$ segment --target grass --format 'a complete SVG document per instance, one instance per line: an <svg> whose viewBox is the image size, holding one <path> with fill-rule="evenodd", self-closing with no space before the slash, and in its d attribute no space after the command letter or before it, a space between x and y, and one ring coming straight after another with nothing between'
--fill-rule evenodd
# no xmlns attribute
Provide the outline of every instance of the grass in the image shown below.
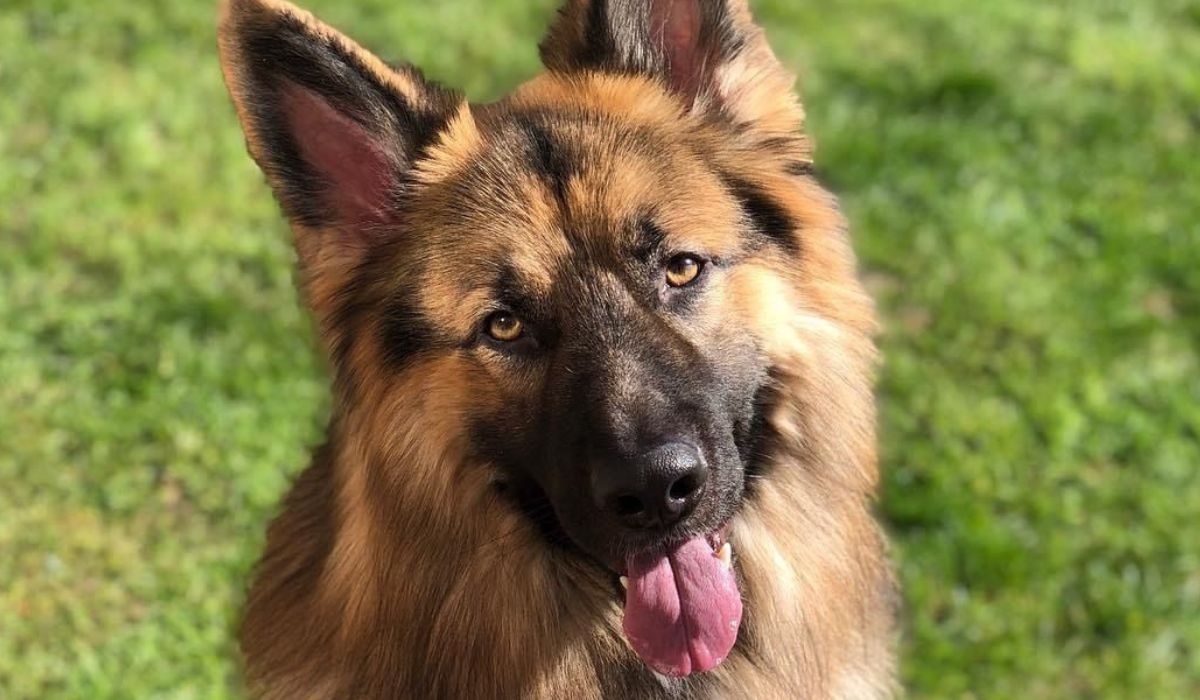
<svg viewBox="0 0 1200 700"><path fill-rule="evenodd" d="M780 55L800 72L823 176L844 197L868 280L887 321L881 394L886 491L881 510L892 530L907 602L903 673L913 698L1180 698L1200 695L1200 193L1200 8L1193 1L861 0L818 2L755 1ZM213 9L209 2L9 0L0 9L0 612L0 698L227 698L241 695L231 634L248 572L277 499L317 438L326 400L310 324L295 301L285 229L243 145L214 60ZM534 44L555 0L442 0L438 3L310 0L311 7L376 50L413 61L479 99L497 96L537 69Z"/></svg>

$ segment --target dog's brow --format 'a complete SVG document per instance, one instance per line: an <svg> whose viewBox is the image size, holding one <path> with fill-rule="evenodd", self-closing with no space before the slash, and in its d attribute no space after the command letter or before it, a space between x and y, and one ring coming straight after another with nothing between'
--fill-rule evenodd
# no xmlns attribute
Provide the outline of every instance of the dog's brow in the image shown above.
<svg viewBox="0 0 1200 700"><path fill-rule="evenodd" d="M531 115L525 115L518 122L525 132L530 144L529 160L533 170L544 180L561 206L565 205L568 182L578 167L565 152L564 144L555 139L545 122Z"/></svg>
<svg viewBox="0 0 1200 700"><path fill-rule="evenodd" d="M530 315L536 312L537 301L538 297L532 285L528 284L514 265L509 261L505 261L500 265L498 274L491 280L487 287L491 296L496 302L513 311L526 315Z"/></svg>
<svg viewBox="0 0 1200 700"><path fill-rule="evenodd" d="M648 215L644 215L636 222L635 231L637 236L634 250L634 254L638 260L644 263L649 261L650 257L661 248L666 237L665 231Z"/></svg>

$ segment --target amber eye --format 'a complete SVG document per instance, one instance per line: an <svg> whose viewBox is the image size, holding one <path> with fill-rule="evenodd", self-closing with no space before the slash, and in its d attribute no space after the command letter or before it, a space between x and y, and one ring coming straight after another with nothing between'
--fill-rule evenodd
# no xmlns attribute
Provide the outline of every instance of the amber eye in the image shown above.
<svg viewBox="0 0 1200 700"><path fill-rule="evenodd" d="M683 287L693 282L699 277L702 267L701 262L694 256L687 254L681 254L670 259L666 266L666 278L669 285L673 287Z"/></svg>
<svg viewBox="0 0 1200 700"><path fill-rule="evenodd" d="M523 335L523 323L515 316L506 312L497 312L489 316L485 325L486 331L489 336L497 341L510 342L517 340Z"/></svg>

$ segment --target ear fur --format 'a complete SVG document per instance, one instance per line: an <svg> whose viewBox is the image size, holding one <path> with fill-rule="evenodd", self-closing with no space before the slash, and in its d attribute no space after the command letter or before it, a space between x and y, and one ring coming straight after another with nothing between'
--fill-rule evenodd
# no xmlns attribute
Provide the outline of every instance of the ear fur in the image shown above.
<svg viewBox="0 0 1200 700"><path fill-rule="evenodd" d="M225 0L221 7L219 46L223 72L246 136L248 150L264 172L285 214L299 230L336 230L332 238L344 245L365 244L397 220L397 199L413 166L462 104L461 98L426 80L412 67L394 68L301 9L280 0Z"/></svg>
<svg viewBox="0 0 1200 700"><path fill-rule="evenodd" d="M607 72L644 75L657 79L691 110L716 114L745 127L776 133L793 133L801 127L804 115L792 88L793 78L776 60L761 28L754 23L746 0L568 0L540 46L542 59L547 68L556 73Z"/></svg>

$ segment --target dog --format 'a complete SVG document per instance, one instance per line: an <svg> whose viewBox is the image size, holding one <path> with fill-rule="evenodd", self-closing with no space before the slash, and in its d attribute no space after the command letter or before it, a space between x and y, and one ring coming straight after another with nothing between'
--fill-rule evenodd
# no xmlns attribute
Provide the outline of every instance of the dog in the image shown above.
<svg viewBox="0 0 1200 700"><path fill-rule="evenodd" d="M326 438L272 522L245 608L240 637L249 689L262 698L873 698L895 694L895 587L884 533L872 513L878 480L873 389L876 324L835 198L817 182L793 78L778 62L744 0L567 0L539 47L546 71L493 104L472 104L406 65L386 63L305 11L280 0L225 0L218 29L222 69L247 142L293 231L302 293L316 321L332 377L333 404Z"/></svg>

